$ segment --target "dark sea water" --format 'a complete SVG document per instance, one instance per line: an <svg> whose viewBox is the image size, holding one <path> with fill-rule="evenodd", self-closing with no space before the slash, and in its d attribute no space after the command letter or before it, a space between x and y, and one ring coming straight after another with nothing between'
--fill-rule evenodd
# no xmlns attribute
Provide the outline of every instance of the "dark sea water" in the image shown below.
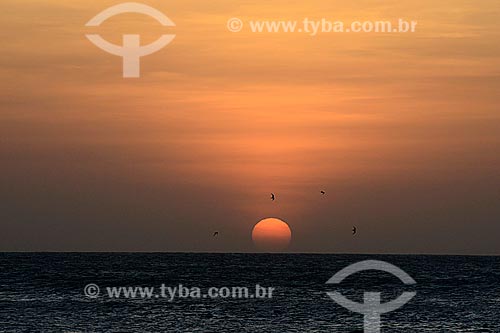
<svg viewBox="0 0 500 333"><path fill-rule="evenodd" d="M382 332L500 332L500 257L350 255L276 254L15 254L0 254L0 332L357 332L363 332L363 315L351 312L332 301L325 292L334 290L357 302L362 302L364 291L381 291L385 302L393 299L405 291L416 291L416 296L408 303L398 310L382 315ZM211 287L227 287L246 286L253 293L256 285L275 288L272 298L177 298L172 301L162 297L113 299L107 296L106 287L154 287L157 292L162 284L174 288L181 284L187 288L198 287L202 292ZM415 279L418 284L406 287L395 277L385 272L367 271L350 276L337 286L324 284L338 270L365 259L381 260L397 265ZM85 297L84 286L93 282L102 289L97 299Z"/></svg>

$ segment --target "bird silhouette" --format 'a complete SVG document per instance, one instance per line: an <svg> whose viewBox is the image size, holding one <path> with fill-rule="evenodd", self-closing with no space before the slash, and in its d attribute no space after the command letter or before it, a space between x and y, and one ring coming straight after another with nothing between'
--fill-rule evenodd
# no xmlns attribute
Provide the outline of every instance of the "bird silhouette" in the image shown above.
<svg viewBox="0 0 500 333"><path fill-rule="evenodd" d="M322 190L323 191L319 191L322 192L320 193L324 195L326 192Z"/></svg>
<svg viewBox="0 0 500 333"><path fill-rule="evenodd" d="M213 237L215 237L219 235L219 233L217 230L215 233L214 231Z"/></svg>
<svg viewBox="0 0 500 333"><path fill-rule="evenodd" d="M354 226L353 225L352 231L352 235L355 235L357 232L357 228Z"/></svg>
<svg viewBox="0 0 500 333"><path fill-rule="evenodd" d="M275 194L273 193L271 193L271 200L274 201L275 199Z"/></svg>

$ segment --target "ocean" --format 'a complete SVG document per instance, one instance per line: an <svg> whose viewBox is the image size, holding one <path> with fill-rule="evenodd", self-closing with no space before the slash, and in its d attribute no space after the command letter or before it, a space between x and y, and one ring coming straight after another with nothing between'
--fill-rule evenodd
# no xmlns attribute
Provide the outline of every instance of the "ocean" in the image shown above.
<svg viewBox="0 0 500 333"><path fill-rule="evenodd" d="M364 314L349 311L328 297L327 291L336 291L355 302L362 304L364 292L381 292L383 302L391 301L407 291L417 294L399 309L380 315L381 332L500 332L500 257L472 256L290 254L93 253L1 253L0 258L0 332L263 332L363 332ZM415 281L415 285L405 285L396 277L386 272L371 270L353 274L337 285L325 284L335 273L350 265L365 260L377 260L393 264L408 273ZM241 287L247 288L248 293L234 294L235 290L242 291Z"/></svg>

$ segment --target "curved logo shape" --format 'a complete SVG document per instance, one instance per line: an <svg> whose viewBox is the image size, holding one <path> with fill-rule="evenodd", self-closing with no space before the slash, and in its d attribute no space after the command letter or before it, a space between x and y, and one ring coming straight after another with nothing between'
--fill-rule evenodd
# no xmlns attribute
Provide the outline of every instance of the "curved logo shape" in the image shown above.
<svg viewBox="0 0 500 333"><path fill-rule="evenodd" d="M381 322L380 316L381 314L393 311L403 306L415 296L417 292L404 292L396 299L386 303L381 303L381 293L377 292L364 292L364 303L357 303L350 300L339 293L335 292L326 293L337 303L353 312L364 314L364 329L366 333L380 333ZM338 272L325 283L330 284L339 284L347 277L358 272L369 270L375 270L387 272L397 277L406 285L413 285L417 282L405 272L398 267L387 262L372 260L361 261L345 268Z"/></svg>
<svg viewBox="0 0 500 333"><path fill-rule="evenodd" d="M140 46L140 35L130 34L123 35L123 46L113 44L105 40L99 34L87 34L86 37L94 44L103 50L111 54L123 57L123 78L135 78L140 77L140 58L144 56L149 55L158 51L168 45L175 37L175 35L162 35L157 41L145 46ZM146 15L156 19L162 26L175 26L175 23L162 13L154 8L143 4L130 2L131 3L123 3L109 8L98 14L87 23L86 26L93 27L99 26L108 19L116 15L124 13L137 13Z"/></svg>

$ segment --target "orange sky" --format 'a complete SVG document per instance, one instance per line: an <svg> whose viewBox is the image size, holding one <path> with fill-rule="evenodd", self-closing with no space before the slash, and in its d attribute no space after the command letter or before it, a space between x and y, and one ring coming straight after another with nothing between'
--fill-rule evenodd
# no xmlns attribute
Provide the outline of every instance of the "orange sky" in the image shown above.
<svg viewBox="0 0 500 333"><path fill-rule="evenodd" d="M0 55L0 178L6 185L0 194L5 199L3 249L63 249L158 250L251 250L251 226L264 217L277 216L286 220L294 231L293 251L415 252L500 252L491 235L498 234L498 206L500 122L498 102L500 83L500 4L496 1L250 1L142 1L164 12L177 26L166 30L148 17L126 14L110 19L100 28L85 28L86 21L118 1L3 0L0 6L0 35L3 45ZM313 37L302 34L229 33L225 22L230 18L289 20L316 19L345 20L418 20L418 31L413 34L324 34ZM118 44L123 33L139 33L146 44L166 31L176 34L176 40L164 49L142 59L142 78L129 80L121 78L121 59L103 52L85 39L85 34L93 31ZM352 223L370 232L370 237L353 244L349 236ZM233 237L221 240L216 249L205 236L214 228ZM446 237L450 226L458 228L458 239ZM430 232L438 234L422 243L413 240ZM278 193L276 203L268 202L269 192ZM327 199L317 196L321 189L327 190Z"/></svg>

